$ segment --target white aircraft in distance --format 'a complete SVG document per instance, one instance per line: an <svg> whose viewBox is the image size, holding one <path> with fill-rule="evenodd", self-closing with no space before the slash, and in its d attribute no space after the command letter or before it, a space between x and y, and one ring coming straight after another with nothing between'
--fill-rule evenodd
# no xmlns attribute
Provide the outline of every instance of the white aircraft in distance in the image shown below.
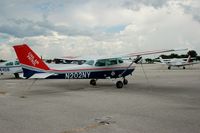
<svg viewBox="0 0 200 133"><path fill-rule="evenodd" d="M114 79L118 78L122 79L116 82L116 87L121 89L124 85L128 84L128 79L127 81L126 76L131 75L134 70L135 70L135 66L133 66L133 64L138 62L142 57L140 56L145 55L154 54L159 53L175 51L180 51L178 50L170 49L170 50L148 51L147 52L133 53L118 56L108 57L101 57L93 59L87 60L84 64L80 65L70 66L72 65L62 65L60 68L58 64L55 68L51 68L44 63L38 56L37 54L30 49L28 45L24 44L20 45L17 45L13 46L15 50L17 56L22 67L24 75L22 75L28 79L41 79L39 78L46 79L91 79L90 82L91 85L96 85L96 81L99 79L109 79L114 78ZM137 57L131 62L129 61L127 62L121 59L126 57Z"/></svg>
<svg viewBox="0 0 200 133"><path fill-rule="evenodd" d="M22 68L18 60L11 60L1 63L0 64L0 71L1 75L6 74L14 74L15 78L19 78L21 73L22 73Z"/></svg>
<svg viewBox="0 0 200 133"><path fill-rule="evenodd" d="M185 68L185 66L190 65L196 64L200 63L200 62L192 62L191 57L189 54L188 58L180 58L166 59L162 59L162 57L159 57L161 62L162 63L167 65L169 70L170 69L172 68L170 67L183 67L184 70Z"/></svg>

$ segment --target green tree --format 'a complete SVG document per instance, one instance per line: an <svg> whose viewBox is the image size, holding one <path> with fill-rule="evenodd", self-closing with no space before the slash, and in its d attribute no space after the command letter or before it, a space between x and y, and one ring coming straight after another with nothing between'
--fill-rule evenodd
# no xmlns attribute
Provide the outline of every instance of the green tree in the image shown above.
<svg viewBox="0 0 200 133"><path fill-rule="evenodd" d="M155 61L151 60L153 59L147 58L144 60L148 63L153 63Z"/></svg>
<svg viewBox="0 0 200 133"><path fill-rule="evenodd" d="M192 57L196 57L197 56L197 52L195 50L191 50L189 51L188 51L187 55L190 55Z"/></svg>
<svg viewBox="0 0 200 133"><path fill-rule="evenodd" d="M5 62L7 60L0 59L0 62Z"/></svg>

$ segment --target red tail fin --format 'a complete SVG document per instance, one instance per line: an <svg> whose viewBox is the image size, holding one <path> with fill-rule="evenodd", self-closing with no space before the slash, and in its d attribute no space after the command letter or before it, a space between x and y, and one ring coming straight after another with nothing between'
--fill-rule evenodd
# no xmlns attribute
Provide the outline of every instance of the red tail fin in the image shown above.
<svg viewBox="0 0 200 133"><path fill-rule="evenodd" d="M23 65L34 67L34 68L38 68L44 70L49 70L49 67L41 60L43 59L40 59L36 53L32 50L31 49L28 45L24 44L20 45L17 45L13 46L15 50L15 51L20 63Z"/></svg>

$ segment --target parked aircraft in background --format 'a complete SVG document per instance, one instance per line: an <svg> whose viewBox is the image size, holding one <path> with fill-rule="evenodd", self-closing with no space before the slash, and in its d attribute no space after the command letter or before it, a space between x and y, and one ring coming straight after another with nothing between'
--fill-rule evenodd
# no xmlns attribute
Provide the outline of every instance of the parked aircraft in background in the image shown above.
<svg viewBox="0 0 200 133"><path fill-rule="evenodd" d="M168 67L168 69L171 69L171 67L183 67L184 70L185 68L185 66L190 65L196 64L200 63L200 62L192 62L191 57L189 54L188 58L180 58L166 59L162 59L162 57L159 57L161 62L164 64L166 64Z"/></svg>
<svg viewBox="0 0 200 133"><path fill-rule="evenodd" d="M84 64L80 65L70 66L72 65L59 66L59 64L58 64L54 67L50 67L45 64L38 56L35 52L30 49L28 45L24 44L21 45L19 45L13 46L15 50L17 56L19 60L23 70L24 76L28 79L33 79L31 78L38 79L40 78L45 79L91 79L90 82L91 85L96 85L96 81L99 79L104 79L108 78L109 79L113 78L116 79L118 78L121 79L116 82L116 87L118 88L122 88L123 86L128 84L128 80L126 78L127 76L132 74L132 73L135 69L134 63L136 63L140 60L142 55L146 55L160 53L166 52L177 51L173 49L168 50L150 51L145 52L133 53L123 55L108 57L100 57L88 59L87 60ZM126 58L124 57L137 57L131 62L122 60L122 58Z"/></svg>
<svg viewBox="0 0 200 133"><path fill-rule="evenodd" d="M17 78L19 78L21 72L22 74L22 68L18 60L11 60L1 63L0 64L0 71L1 75L6 74L15 74L13 75Z"/></svg>
<svg viewBox="0 0 200 133"><path fill-rule="evenodd" d="M83 59L83 56L82 58L77 56L73 57L75 56L65 56L67 57L55 58L54 61L56 64L71 64L73 65L74 64L80 65L86 62L86 58Z"/></svg>

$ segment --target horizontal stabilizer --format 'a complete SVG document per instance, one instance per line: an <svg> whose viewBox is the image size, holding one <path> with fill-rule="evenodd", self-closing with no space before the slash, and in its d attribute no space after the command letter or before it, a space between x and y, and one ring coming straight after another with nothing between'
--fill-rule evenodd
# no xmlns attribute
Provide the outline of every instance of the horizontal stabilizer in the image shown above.
<svg viewBox="0 0 200 133"><path fill-rule="evenodd" d="M52 75L54 74L51 73L37 73L35 74L28 79L43 79L47 78Z"/></svg>

